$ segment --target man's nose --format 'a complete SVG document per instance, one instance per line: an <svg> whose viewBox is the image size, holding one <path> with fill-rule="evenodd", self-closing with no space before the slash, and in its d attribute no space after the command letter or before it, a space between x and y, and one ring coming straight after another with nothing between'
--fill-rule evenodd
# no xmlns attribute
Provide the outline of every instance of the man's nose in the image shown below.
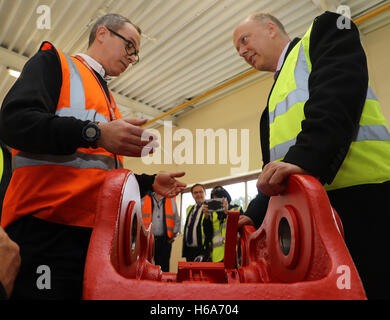
<svg viewBox="0 0 390 320"><path fill-rule="evenodd" d="M127 59L129 63L129 64L133 64L136 60L136 59L135 55L127 55Z"/></svg>
<svg viewBox="0 0 390 320"><path fill-rule="evenodd" d="M245 55L246 57L248 51L245 46L242 46L240 47L238 52L240 56L245 58Z"/></svg>

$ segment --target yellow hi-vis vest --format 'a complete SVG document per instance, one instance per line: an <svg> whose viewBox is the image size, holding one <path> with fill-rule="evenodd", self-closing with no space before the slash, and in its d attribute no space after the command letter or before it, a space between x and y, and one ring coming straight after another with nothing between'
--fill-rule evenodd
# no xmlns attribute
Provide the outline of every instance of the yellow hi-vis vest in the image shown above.
<svg viewBox="0 0 390 320"><path fill-rule="evenodd" d="M2 149L0 146L0 181L1 181L4 169L4 158Z"/></svg>
<svg viewBox="0 0 390 320"><path fill-rule="evenodd" d="M226 235L226 230L227 216L222 222L218 218L217 212L212 212L211 218L212 218L213 231L212 246L211 258L212 262L222 262L224 258L224 251ZM241 211L241 206L235 206L228 210L231 211Z"/></svg>
<svg viewBox="0 0 390 320"><path fill-rule="evenodd" d="M302 39L296 44L287 57L275 84L269 100L270 151L270 162L279 161L283 159L290 147L296 143L296 139L301 130L301 122L305 119L304 110L305 103L309 98L308 80L312 66L309 53L311 26ZM381 183L390 180L390 136L386 121L381 111L380 105L370 86L368 86L366 99L360 121L360 125L357 136L351 144L348 152L333 182L324 186L326 190L333 190L362 184Z"/></svg>

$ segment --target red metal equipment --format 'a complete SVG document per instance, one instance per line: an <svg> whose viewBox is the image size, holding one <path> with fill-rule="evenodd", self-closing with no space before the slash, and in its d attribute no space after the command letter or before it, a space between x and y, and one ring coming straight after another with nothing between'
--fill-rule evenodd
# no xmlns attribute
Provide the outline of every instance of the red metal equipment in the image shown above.
<svg viewBox="0 0 390 320"><path fill-rule="evenodd" d="M342 225L336 212L332 209L325 191L319 182L311 176L294 175L289 178L286 193L271 198L266 216L261 227L257 230L251 226L244 226L237 237L238 212L229 212L225 245L225 257L223 263L200 262L179 262L177 274L161 272L161 267L153 264L153 250L154 242L151 224L146 230L142 222L138 185L132 171L122 169L109 172L101 190L94 230L90 242L85 269L83 299L199 300L211 299L216 300L285 299L366 299L364 290L355 266L344 242Z"/></svg>

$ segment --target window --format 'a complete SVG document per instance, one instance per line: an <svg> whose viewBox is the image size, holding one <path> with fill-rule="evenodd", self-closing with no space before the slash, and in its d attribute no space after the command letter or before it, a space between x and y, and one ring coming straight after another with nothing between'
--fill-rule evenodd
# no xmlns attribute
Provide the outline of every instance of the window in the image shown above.
<svg viewBox="0 0 390 320"><path fill-rule="evenodd" d="M231 204L236 205L240 205L243 210L246 208L245 191L245 182L238 182L240 183L236 183L228 185L223 186L227 191L230 195L232 199Z"/></svg>
<svg viewBox="0 0 390 320"><path fill-rule="evenodd" d="M247 181L247 201L248 199L247 206L251 200L255 198L258 193L257 186L256 188L257 179L253 180Z"/></svg>

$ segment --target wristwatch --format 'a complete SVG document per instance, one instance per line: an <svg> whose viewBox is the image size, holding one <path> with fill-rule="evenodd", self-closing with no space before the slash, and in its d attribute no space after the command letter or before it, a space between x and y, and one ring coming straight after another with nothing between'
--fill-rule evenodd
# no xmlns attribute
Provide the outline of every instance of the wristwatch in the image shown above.
<svg viewBox="0 0 390 320"><path fill-rule="evenodd" d="M101 134L100 129L98 126L98 123L100 122L90 122L85 126L83 127L82 134L83 139L88 142L91 147L95 149L97 148L97 141L100 137Z"/></svg>

